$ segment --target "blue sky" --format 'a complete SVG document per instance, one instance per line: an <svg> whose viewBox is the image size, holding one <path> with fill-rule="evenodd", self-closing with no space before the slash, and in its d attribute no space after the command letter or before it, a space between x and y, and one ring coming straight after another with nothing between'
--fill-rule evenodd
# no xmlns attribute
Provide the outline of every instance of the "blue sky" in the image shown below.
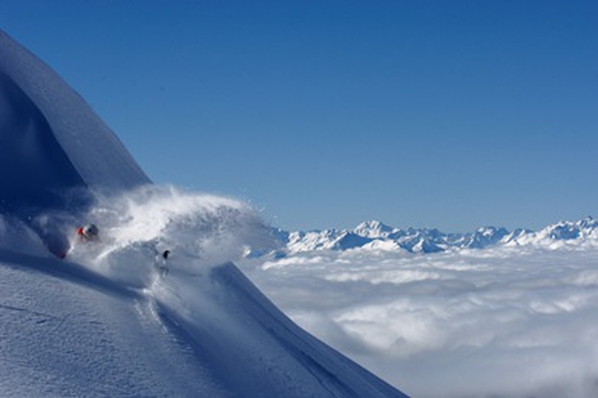
<svg viewBox="0 0 598 398"><path fill-rule="evenodd" d="M56 69L92 106L114 130L154 181L238 197L255 205L271 223L289 229L351 227L364 220L377 219L396 226L437 227L446 231L467 231L484 224L537 228L559 220L598 214L598 24L598 4L594 1L181 1L54 1L4 0L0 3L0 27Z"/></svg>

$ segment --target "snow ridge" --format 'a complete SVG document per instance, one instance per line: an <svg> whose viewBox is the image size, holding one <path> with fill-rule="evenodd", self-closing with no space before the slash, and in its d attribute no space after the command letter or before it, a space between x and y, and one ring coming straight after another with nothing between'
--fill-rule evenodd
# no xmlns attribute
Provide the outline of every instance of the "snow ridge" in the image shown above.
<svg viewBox="0 0 598 398"><path fill-rule="evenodd" d="M96 188L126 189L149 183L149 179L109 127L105 124L80 95L75 92L61 77L42 61L0 30L0 76L5 84L15 88L1 91L5 95L4 102L0 101L0 115L15 119L15 123L2 126L2 138L9 136L19 136L23 145L31 145L25 138L39 139L39 136L52 136L85 185ZM51 153L39 153L25 160L37 164L41 157L55 155L59 152L58 148ZM25 116L14 91L19 91L19 97L28 104L29 109ZM38 123L27 123L23 118L28 116ZM39 149L47 152L47 147Z"/></svg>
<svg viewBox="0 0 598 398"><path fill-rule="evenodd" d="M8 213L24 222L37 233L51 252L60 257L67 251L67 239L63 227L88 209L94 199L89 190L117 193L151 183L149 179L109 127L104 123L85 101L57 74L47 65L0 30L0 181L0 213Z"/></svg>
<svg viewBox="0 0 598 398"><path fill-rule="evenodd" d="M522 229L510 231L503 227L487 226L468 233L444 233L437 229L419 228L411 228L401 229L387 225L377 220L364 222L353 229L331 229L304 232L300 231L288 232L273 228L272 235L279 242L281 249L277 254L281 255L322 250L330 250L341 251L353 249L381 251L404 251L414 253L435 253L453 250L474 249L482 249L497 246L522 246L527 245L551 248L556 247L582 245L598 245L598 221L590 216L575 222L562 221L537 231Z"/></svg>

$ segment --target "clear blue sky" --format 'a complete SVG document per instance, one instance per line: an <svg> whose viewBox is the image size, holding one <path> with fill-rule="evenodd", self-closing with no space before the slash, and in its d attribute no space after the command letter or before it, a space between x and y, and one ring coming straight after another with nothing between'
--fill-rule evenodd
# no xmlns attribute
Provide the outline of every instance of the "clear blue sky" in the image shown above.
<svg viewBox="0 0 598 398"><path fill-rule="evenodd" d="M598 1L304 1L159 1L1 0L0 27L56 69L111 126L154 181L242 198L262 210L265 218L284 229L351 227L363 220L377 219L396 226L437 227L446 231L467 231L484 224L536 228L560 220L598 214Z"/></svg>

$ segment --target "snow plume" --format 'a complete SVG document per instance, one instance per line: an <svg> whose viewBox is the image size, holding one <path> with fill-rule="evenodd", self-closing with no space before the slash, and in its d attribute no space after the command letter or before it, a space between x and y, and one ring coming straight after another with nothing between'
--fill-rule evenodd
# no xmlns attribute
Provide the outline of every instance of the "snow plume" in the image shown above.
<svg viewBox="0 0 598 398"><path fill-rule="evenodd" d="M326 251L299 254L281 259L250 263L245 265L250 278L302 327L390 382L419 397L532 397L596 397L598 393L598 250L592 246L585 247L539 248L527 246L474 250L423 255L402 252Z"/></svg>
<svg viewBox="0 0 598 398"><path fill-rule="evenodd" d="M171 253L168 265L184 267L184 271L190 273L199 272L203 268L237 260L247 248L266 247L271 245L269 231L255 211L247 205L237 200L206 194L186 192L173 187L158 187L151 185L119 196L96 194L97 203L82 221L96 224L101 229L98 242L81 243L73 234L72 250L68 257L80 263L90 265L103 274L133 284L147 285L152 269L161 253L168 249Z"/></svg>

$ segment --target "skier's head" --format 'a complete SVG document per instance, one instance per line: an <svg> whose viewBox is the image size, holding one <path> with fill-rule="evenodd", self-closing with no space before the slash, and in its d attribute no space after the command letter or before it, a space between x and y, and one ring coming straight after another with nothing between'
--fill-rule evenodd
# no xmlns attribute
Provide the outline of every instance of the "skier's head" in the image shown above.
<svg viewBox="0 0 598 398"><path fill-rule="evenodd" d="M97 237L99 233L99 228L94 224L89 223L91 224L86 224L82 229L82 234L88 239L92 239Z"/></svg>
<svg viewBox="0 0 598 398"><path fill-rule="evenodd" d="M170 250L165 250L162 255L162 256L164 259L168 259L168 258L170 255Z"/></svg>

